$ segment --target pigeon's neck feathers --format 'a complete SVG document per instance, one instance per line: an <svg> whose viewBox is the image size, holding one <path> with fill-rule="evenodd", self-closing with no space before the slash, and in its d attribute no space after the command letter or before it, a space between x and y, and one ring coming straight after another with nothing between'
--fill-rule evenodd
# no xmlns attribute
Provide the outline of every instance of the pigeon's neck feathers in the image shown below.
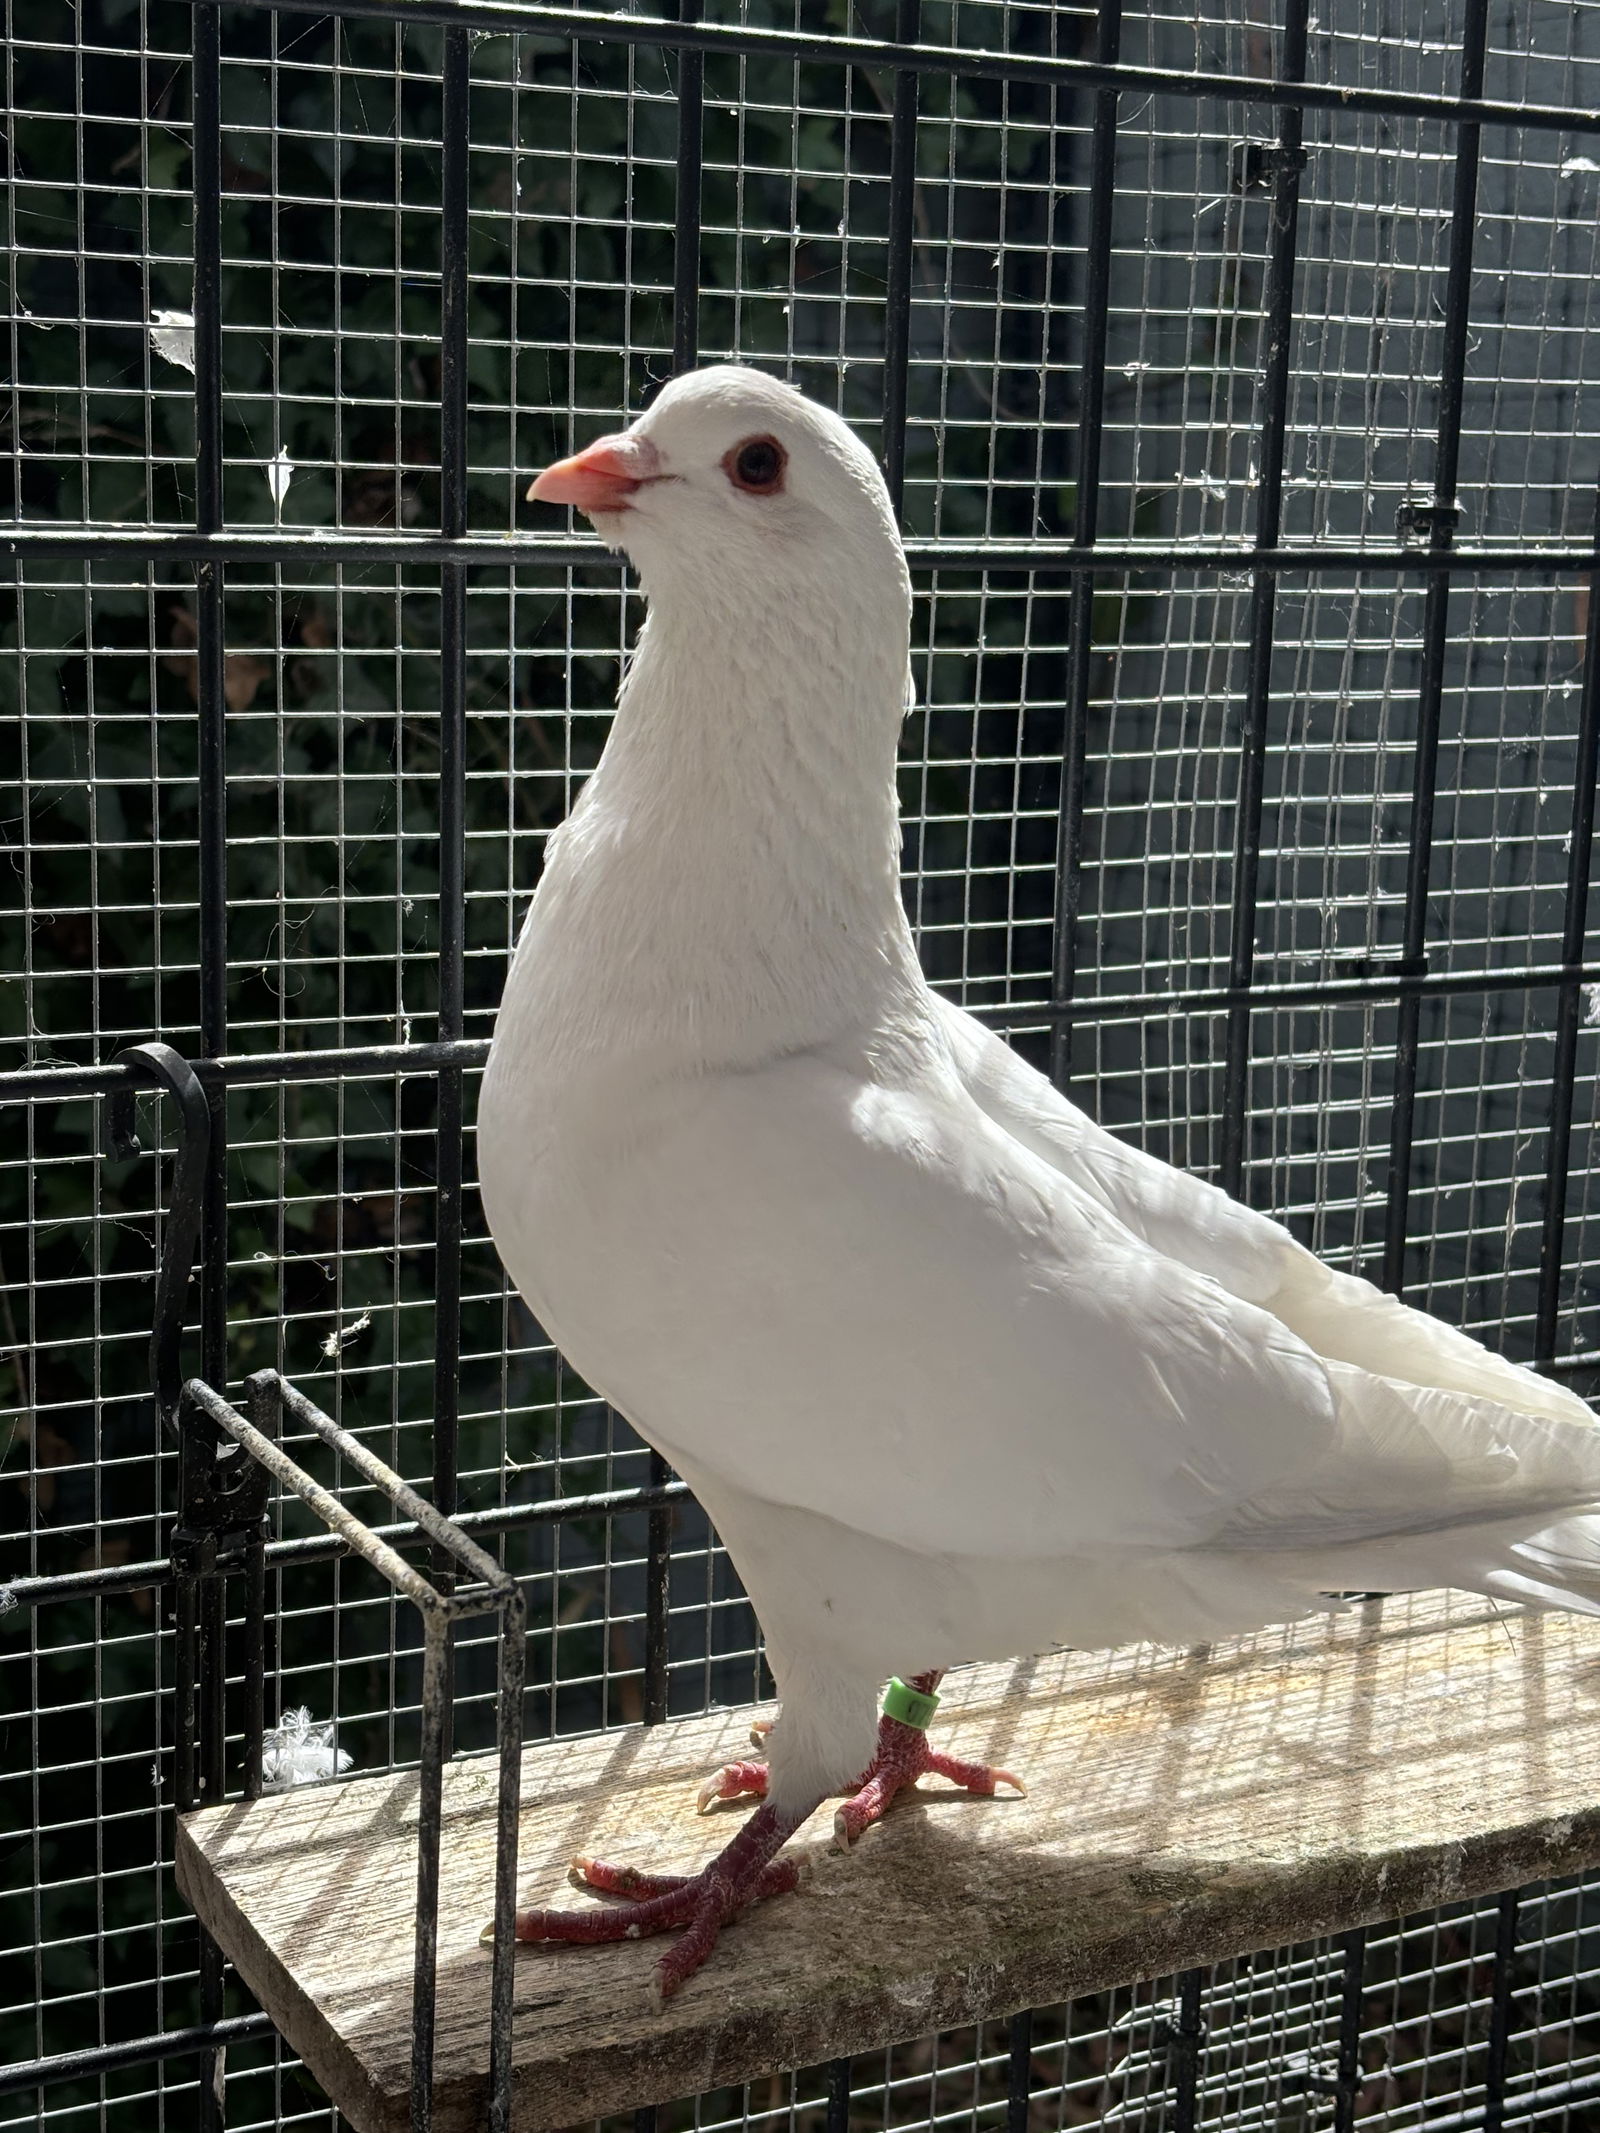
<svg viewBox="0 0 1600 2133"><path fill-rule="evenodd" d="M900 898L895 752L905 701L908 644L902 615L862 602L769 604L758 622L739 602L692 606L667 592L655 600L627 676L605 754L567 825L554 837L506 998L521 994L531 1015L525 1040L548 1058L639 1059L649 1071L748 1067L914 1011L922 983Z"/></svg>

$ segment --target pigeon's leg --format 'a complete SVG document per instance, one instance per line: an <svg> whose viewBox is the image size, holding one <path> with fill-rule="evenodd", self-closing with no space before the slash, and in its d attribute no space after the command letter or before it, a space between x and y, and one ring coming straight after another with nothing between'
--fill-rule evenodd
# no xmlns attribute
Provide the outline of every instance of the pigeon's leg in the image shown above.
<svg viewBox="0 0 1600 2133"><path fill-rule="evenodd" d="M686 1929L665 1954L656 1972L661 1996L669 1998L706 1959L724 1926L749 1904L794 1889L800 1878L801 1862L775 1856L806 1816L780 1817L772 1806L762 1805L718 1856L696 1875L661 1875L581 1857L574 1863L575 1873L589 1887L631 1899L624 1906L580 1911L524 1910L516 1912L516 1939L529 1942L561 1941L588 1944L640 1938L677 1927Z"/></svg>
<svg viewBox="0 0 1600 2133"><path fill-rule="evenodd" d="M881 1819L897 1795L926 1774L940 1775L970 1793L991 1797L1002 1783L1022 1795L1026 1789L1021 1780L1008 1770L972 1763L931 1749L925 1730L943 1670L916 1675L908 1684L893 1684L879 1727L878 1749L873 1763L835 1814L834 1839L848 1849L870 1825ZM897 1699L909 1715L907 1719L892 1715Z"/></svg>
<svg viewBox="0 0 1600 2133"><path fill-rule="evenodd" d="M898 1793L925 1775L938 1775L970 1793L991 1797L1002 1784L1022 1795L1026 1788L1010 1771L970 1762L931 1749L927 1739L925 1715L920 1723L907 1723L886 1711L880 1721L877 1752L871 1766L846 1789L850 1795L834 1817L835 1839L848 1847L873 1823L880 1820ZM750 1795L764 1797L769 1779L766 1763L741 1761L728 1764L708 1778L699 1790L698 1805L702 1814L721 1801ZM907 1686L912 1693L902 1707L920 1715L918 1699L935 1701L942 1670L918 1675Z"/></svg>

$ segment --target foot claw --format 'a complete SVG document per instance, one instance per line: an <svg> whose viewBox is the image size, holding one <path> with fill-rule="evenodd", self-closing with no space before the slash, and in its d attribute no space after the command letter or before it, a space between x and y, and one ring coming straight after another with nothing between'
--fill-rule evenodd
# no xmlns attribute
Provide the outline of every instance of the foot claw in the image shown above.
<svg viewBox="0 0 1600 2133"><path fill-rule="evenodd" d="M637 1904L677 1894L687 1886L690 1877L679 1874L663 1874L586 1857L578 1863L582 1870L573 1877L578 1885L595 1892L619 1896Z"/></svg>
<svg viewBox="0 0 1600 2133"><path fill-rule="evenodd" d="M902 1778L888 1772L873 1777L839 1807L834 1818L835 1841L845 1850L850 1850L870 1826L881 1820L903 1785L913 1782L910 1776Z"/></svg>
<svg viewBox="0 0 1600 2133"><path fill-rule="evenodd" d="M702 1815L711 1812L719 1803L747 1797L765 1798L768 1784L767 1766L762 1763L740 1761L728 1764L707 1778L700 1787L697 1796L697 1811Z"/></svg>
<svg viewBox="0 0 1600 2133"><path fill-rule="evenodd" d="M1025 1796L1026 1788L1022 1780L1008 1770L971 1762L934 1751L927 1751L920 1774L938 1775L971 1794L991 1798L1002 1784L1009 1786L1020 1796Z"/></svg>

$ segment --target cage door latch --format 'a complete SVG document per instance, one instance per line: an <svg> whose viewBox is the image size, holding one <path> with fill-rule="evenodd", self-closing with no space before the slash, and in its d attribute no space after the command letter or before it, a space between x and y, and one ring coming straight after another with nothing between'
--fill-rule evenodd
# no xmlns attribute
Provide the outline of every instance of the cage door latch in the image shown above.
<svg viewBox="0 0 1600 2133"><path fill-rule="evenodd" d="M1249 140L1234 144L1232 151L1232 191L1239 195L1270 190L1280 173L1291 172L1297 174L1305 168L1307 153L1303 146L1286 146L1274 140Z"/></svg>
<svg viewBox="0 0 1600 2133"><path fill-rule="evenodd" d="M1403 500L1397 508L1395 521L1397 537L1403 542L1424 540L1437 545L1448 545L1459 528L1462 512L1458 503L1432 497L1417 497Z"/></svg>

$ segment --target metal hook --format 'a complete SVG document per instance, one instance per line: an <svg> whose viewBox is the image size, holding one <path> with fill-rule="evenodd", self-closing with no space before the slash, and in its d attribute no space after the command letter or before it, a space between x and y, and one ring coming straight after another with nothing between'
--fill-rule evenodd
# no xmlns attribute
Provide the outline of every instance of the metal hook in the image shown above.
<svg viewBox="0 0 1600 2133"><path fill-rule="evenodd" d="M211 1138L210 1111L206 1093L192 1066L172 1046L154 1041L124 1050L113 1062L174 1099L179 1113L178 1152L158 1274L149 1354L152 1389L161 1420L174 1439L180 1439L179 1416L182 1389L181 1346L189 1281L193 1270L201 1230L203 1198ZM105 1134L108 1152L115 1160L129 1160L142 1152L135 1128L136 1086L127 1082L108 1097Z"/></svg>

